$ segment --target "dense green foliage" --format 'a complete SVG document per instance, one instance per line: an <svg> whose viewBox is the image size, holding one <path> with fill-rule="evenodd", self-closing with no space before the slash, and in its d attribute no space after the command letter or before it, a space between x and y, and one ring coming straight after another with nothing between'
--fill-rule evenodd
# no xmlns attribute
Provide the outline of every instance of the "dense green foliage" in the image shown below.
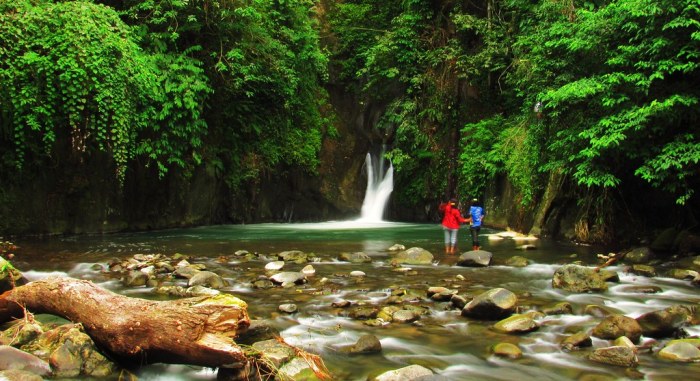
<svg viewBox="0 0 700 381"><path fill-rule="evenodd" d="M552 173L560 174L581 206L580 221L602 239L609 236L607 211L613 208L615 192L625 190L631 178L661 190L680 205L696 202L694 191L700 184L699 70L700 59L700 8L695 0L556 0L552 1L490 0L471 2L408 0L398 1L356 0L320 2L309 0L160 1L0 1L0 177L6 180L49 163L81 163L107 155L119 180L131 171L164 177L174 173L184 179L201 167L232 190L253 199L262 181L292 172L317 173L323 138L336 136L325 86L328 80L349 99L358 99L357 110L343 112L360 114L370 143L390 145L387 155L396 169L395 201L402 206L432 203L445 196L480 196L495 179L506 178L515 189L523 211L539 203Z"/></svg>
<svg viewBox="0 0 700 381"><path fill-rule="evenodd" d="M326 57L321 53L309 1L206 2L205 6L181 1L120 3L118 8L86 2L3 2L0 17L0 38L5 42L0 49L0 95L2 103L2 124L7 143L16 147L2 157L7 171L9 163L19 169L26 167L25 155L55 157L68 142L74 155L85 158L97 151L106 152L111 156L120 179L137 158L141 164L157 166L161 177L173 166L189 171L204 160L234 187L244 180L257 178L261 170L271 170L281 164L300 167L312 172L316 170L321 139L327 124L320 111L327 98L320 84L325 75Z"/></svg>
<svg viewBox="0 0 700 381"><path fill-rule="evenodd" d="M246 1L194 3L176 0L160 2L127 1L121 11L128 21L145 29L144 38L147 49L156 52L188 52L200 62L215 92L207 101L210 110L206 116L209 127L206 162L225 179L232 188L236 189L245 181L256 181L265 172L273 171L279 165L299 167L311 172L316 171L322 135L327 131L328 123L320 112L326 101L325 91L320 85L326 74L327 59L320 49L310 2L302 0L284 1Z"/></svg>

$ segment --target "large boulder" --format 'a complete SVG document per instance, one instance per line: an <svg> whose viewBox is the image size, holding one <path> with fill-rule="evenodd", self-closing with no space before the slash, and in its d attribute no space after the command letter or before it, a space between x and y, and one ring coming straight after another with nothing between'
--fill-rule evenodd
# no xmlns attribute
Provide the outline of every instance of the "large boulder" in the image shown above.
<svg viewBox="0 0 700 381"><path fill-rule="evenodd" d="M490 320L495 320L504 318L511 315L515 311L517 302L517 296L512 292L503 288L497 288L485 292L477 296L468 303L462 310L461 315L467 317Z"/></svg>
<svg viewBox="0 0 700 381"><path fill-rule="evenodd" d="M597 292L606 291L608 288L605 278L591 268L577 265L569 264L561 267L555 271L552 281L552 287L563 289L567 291L580 293L587 292Z"/></svg>
<svg viewBox="0 0 700 381"><path fill-rule="evenodd" d="M486 267L490 265L493 255L492 253L487 251L481 250L476 250L474 251L469 251L465 253L461 254L457 262L457 266L470 267Z"/></svg>
<svg viewBox="0 0 700 381"><path fill-rule="evenodd" d="M413 247L406 250L400 252L396 254L392 260L392 264L401 264L420 265L424 264L427 265L431 264L434 259L433 254L426 250L422 248L417 247Z"/></svg>
<svg viewBox="0 0 700 381"><path fill-rule="evenodd" d="M650 262L654 258L654 254L652 250L648 247L638 247L626 252L624 258L624 262L634 264L646 264Z"/></svg>
<svg viewBox="0 0 700 381"><path fill-rule="evenodd" d="M623 315L611 315L602 320L597 326L593 328L591 335L598 338L606 340L614 340L621 336L625 336L630 339L633 343L637 343L642 335L642 329L637 320Z"/></svg>
<svg viewBox="0 0 700 381"><path fill-rule="evenodd" d="M682 308L677 308L671 307L664 310L660 310L647 313L640 316L636 319L640 326L641 326L643 335L655 338L671 337L678 333L681 327L685 325L688 319L688 315L686 310Z"/></svg>

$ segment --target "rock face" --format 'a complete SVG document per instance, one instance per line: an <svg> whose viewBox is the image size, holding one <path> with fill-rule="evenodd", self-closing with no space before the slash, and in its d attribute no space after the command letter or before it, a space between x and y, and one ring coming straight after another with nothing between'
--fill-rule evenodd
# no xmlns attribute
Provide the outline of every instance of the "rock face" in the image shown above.
<svg viewBox="0 0 700 381"><path fill-rule="evenodd" d="M557 269L553 277L552 284L553 287L563 289L567 291L579 293L588 292L597 292L606 291L608 288L605 278L591 268L570 264Z"/></svg>
<svg viewBox="0 0 700 381"><path fill-rule="evenodd" d="M462 316L488 320L495 320L504 318L510 315L515 311L517 300L517 296L512 292L503 288L496 288L483 293L477 296L464 307L461 312Z"/></svg>

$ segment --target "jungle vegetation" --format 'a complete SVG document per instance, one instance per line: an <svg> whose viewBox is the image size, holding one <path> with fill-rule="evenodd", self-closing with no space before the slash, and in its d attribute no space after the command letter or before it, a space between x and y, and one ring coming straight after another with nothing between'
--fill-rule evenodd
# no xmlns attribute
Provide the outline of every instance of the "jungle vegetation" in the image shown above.
<svg viewBox="0 0 700 381"><path fill-rule="evenodd" d="M518 191L518 203L527 211L542 201L543 192L555 182L578 202L589 240L612 240L612 212L631 191L660 194L680 206L697 208L700 179L700 4L695 0L497 0L451 1L308 0L98 1L0 0L0 177L5 184L44 169L107 155L120 182L137 167L152 168L151 176L187 175L202 165L225 181L232 190L257 187L260 177L296 168L314 175L320 166L319 155L324 139L340 139L335 129L338 122L327 91L330 82L362 101L362 105L381 105L384 111L373 128L391 148L387 155L396 169L395 204L410 208L451 194L480 195L496 177L505 177Z"/></svg>

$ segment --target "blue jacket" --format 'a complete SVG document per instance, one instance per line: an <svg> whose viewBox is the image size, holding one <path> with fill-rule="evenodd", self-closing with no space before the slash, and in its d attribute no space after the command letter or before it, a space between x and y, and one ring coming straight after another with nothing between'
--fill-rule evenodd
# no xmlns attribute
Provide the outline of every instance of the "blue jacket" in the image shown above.
<svg viewBox="0 0 700 381"><path fill-rule="evenodd" d="M483 208L479 206L471 206L469 212L471 216L471 226L474 227L480 227L482 223L482 220L484 215Z"/></svg>

